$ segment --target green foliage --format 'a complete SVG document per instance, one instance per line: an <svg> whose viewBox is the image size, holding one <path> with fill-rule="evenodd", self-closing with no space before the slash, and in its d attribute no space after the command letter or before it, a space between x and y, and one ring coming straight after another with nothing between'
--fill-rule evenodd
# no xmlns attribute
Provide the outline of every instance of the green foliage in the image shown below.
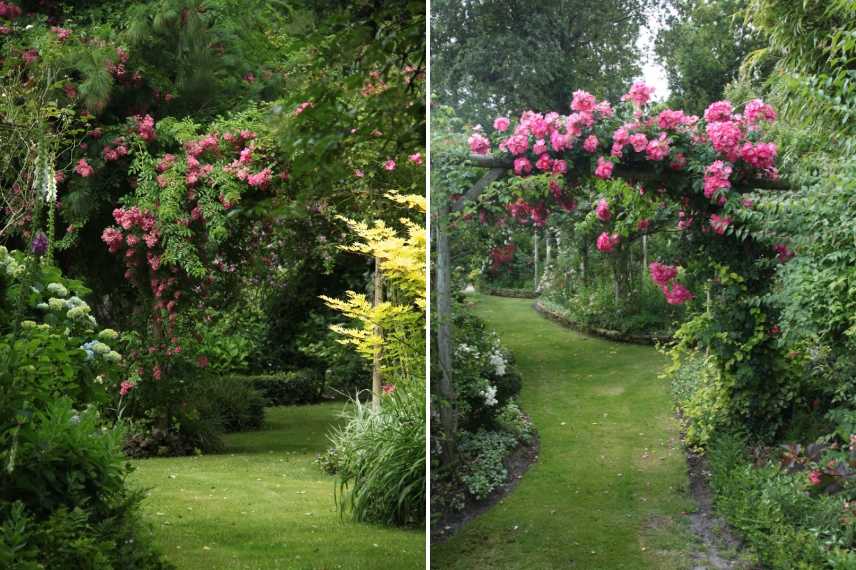
<svg viewBox="0 0 856 570"><path fill-rule="evenodd" d="M609 1L599 3L596 9L586 2L571 0L540 5L535 10L531 3L520 1L501 3L467 4L446 0L432 3L431 29L432 89L442 104L452 105L466 121L489 125L495 116L532 109L537 111L567 109L570 95L566 90L569 85L612 97L620 95L619 90L638 73L638 55L634 41L644 20L645 3Z"/></svg>
<svg viewBox="0 0 856 570"><path fill-rule="evenodd" d="M469 493L478 500L483 500L507 480L507 470L504 464L504 460L508 454L517 444L517 439L514 434L504 432L480 430L474 433L462 432L459 439L459 450L461 457L463 469L460 476Z"/></svg>
<svg viewBox="0 0 856 570"><path fill-rule="evenodd" d="M243 382L231 377L216 376L208 378L204 381L205 393L203 397L210 401L210 405L221 419L223 428L226 433L255 430L260 429L264 422L265 408L268 400L250 382L244 381Z"/></svg>
<svg viewBox="0 0 856 570"><path fill-rule="evenodd" d="M776 67L770 77L770 87L784 116L794 122L824 133L827 141L833 145L844 145L851 153L853 149L853 118L856 111L856 84L853 80L853 63L856 56L856 40L853 35L853 23L856 18L856 10L849 0L791 2L787 0L749 0L747 10L747 21L769 41L768 45L760 49L747 60L747 66L773 60Z"/></svg>
<svg viewBox="0 0 856 570"><path fill-rule="evenodd" d="M737 530L741 532L764 566L775 569L851 568L856 565L854 524L855 515L841 496L817 496L805 492L809 484L805 475L788 475L772 464L754 467L745 454L745 441L738 437L725 434L717 438L708 449L712 476L711 483L716 494L716 507Z"/></svg>
<svg viewBox="0 0 856 570"><path fill-rule="evenodd" d="M109 569L155 569L167 567L142 534L138 512L143 493L127 489L126 480L129 471L120 450L122 429L103 429L100 415L92 408L82 411L75 410L68 399L58 399L43 410L36 412L29 423L17 430L11 453L3 456L4 468L0 474L0 559L7 568L48 568L65 567Z"/></svg>
<svg viewBox="0 0 856 570"><path fill-rule="evenodd" d="M352 400L351 408L343 414L346 424L332 431L330 438L336 457L336 470L339 482L337 501L342 513L350 512L356 521L412 526L424 524L426 478L425 455L425 401L421 392L404 388L385 395L378 411L373 411L369 404L363 404L358 399Z"/></svg>
<svg viewBox="0 0 856 570"><path fill-rule="evenodd" d="M723 98L726 85L737 78L742 61L752 51L762 46L757 32L743 20L741 12L747 4L747 0L723 0L712 2L700 0L676 0L656 38L656 52L665 69L669 83L671 106L700 116L710 103ZM757 70L756 74L763 74L764 70Z"/></svg>

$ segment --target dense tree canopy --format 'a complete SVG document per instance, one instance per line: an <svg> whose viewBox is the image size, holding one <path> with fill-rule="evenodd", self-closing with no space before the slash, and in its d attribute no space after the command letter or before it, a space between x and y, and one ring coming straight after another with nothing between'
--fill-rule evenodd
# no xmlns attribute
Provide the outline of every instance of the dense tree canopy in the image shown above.
<svg viewBox="0 0 856 570"><path fill-rule="evenodd" d="M593 8L590 2L571 0L544 3L534 10L529 2L514 0L495 2L459 2L443 0L432 3L432 90L443 104L451 105L465 121L487 124L496 114L517 113L527 109L540 110L561 108L567 104L566 85L576 85L607 97L617 97L628 81L638 73L639 54L635 46L635 39L644 20L643 9L649 2L605 0Z"/></svg>

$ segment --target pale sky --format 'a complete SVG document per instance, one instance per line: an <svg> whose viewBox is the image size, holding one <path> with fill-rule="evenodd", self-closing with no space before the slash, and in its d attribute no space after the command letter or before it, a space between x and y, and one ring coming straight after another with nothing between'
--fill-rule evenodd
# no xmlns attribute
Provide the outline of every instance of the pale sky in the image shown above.
<svg viewBox="0 0 856 570"><path fill-rule="evenodd" d="M640 34L637 42L637 46L642 54L642 73L641 77L637 78L643 80L647 84L655 87L653 98L658 101L662 101L669 97L670 92L667 79L664 68L655 60L654 45L656 34L660 27L660 24L651 12L649 12L646 25L640 30Z"/></svg>

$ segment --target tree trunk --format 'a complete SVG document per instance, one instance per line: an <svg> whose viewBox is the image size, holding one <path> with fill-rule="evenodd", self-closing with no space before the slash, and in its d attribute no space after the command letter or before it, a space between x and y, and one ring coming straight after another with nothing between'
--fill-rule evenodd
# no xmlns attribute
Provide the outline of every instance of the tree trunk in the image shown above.
<svg viewBox="0 0 856 570"><path fill-rule="evenodd" d="M451 465L456 459L456 435L457 425L454 405L456 397L453 386L453 375L451 327L450 254L448 235L448 223L449 207L447 198L443 197L436 219L435 233L436 245L435 287L437 315L436 319L437 329L436 335L440 370L439 391L439 408L440 422L444 437L441 443L441 455L444 465Z"/></svg>
<svg viewBox="0 0 856 570"><path fill-rule="evenodd" d="M648 267L647 235L648 234L643 234L642 239L642 262L641 283L641 287L644 288L646 283ZM640 289L640 295L642 290Z"/></svg>
<svg viewBox="0 0 856 570"><path fill-rule="evenodd" d="M372 408L375 412L379 411L382 391L382 371L381 371L383 351L383 343L374 351L372 371ZM380 259L375 257L375 263L373 283L374 292L373 297L373 306L378 307L383 301L383 277L380 265ZM374 335L383 338L383 330L378 324L374 328Z"/></svg>

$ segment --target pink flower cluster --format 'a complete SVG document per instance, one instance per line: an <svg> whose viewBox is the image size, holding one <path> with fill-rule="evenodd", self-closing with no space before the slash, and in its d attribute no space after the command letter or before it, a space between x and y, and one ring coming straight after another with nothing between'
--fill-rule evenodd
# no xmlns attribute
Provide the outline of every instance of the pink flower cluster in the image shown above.
<svg viewBox="0 0 856 570"><path fill-rule="evenodd" d="M112 144L105 145L102 151L102 156L104 160L108 162L117 160L122 157L126 156L129 152L124 139L125 138L119 137L112 141Z"/></svg>
<svg viewBox="0 0 856 570"><path fill-rule="evenodd" d="M744 110L744 114L748 123L753 126L758 124L761 121L774 122L777 117L776 113L773 107L759 99L755 99L746 104Z"/></svg>
<svg viewBox="0 0 856 570"><path fill-rule="evenodd" d="M75 172L82 177L88 177L92 175L94 171L91 165L89 165L86 159L80 159L77 163L75 167Z"/></svg>
<svg viewBox="0 0 856 570"><path fill-rule="evenodd" d="M0 18L4 18L9 20L13 20L21 16L22 12L21 8L17 4L8 3L4 1L0 1Z"/></svg>
<svg viewBox="0 0 856 570"><path fill-rule="evenodd" d="M652 262L649 266L649 270L652 281L660 287L663 287L669 284L672 280L676 278L678 274L678 267L666 265L658 262Z"/></svg>
<svg viewBox="0 0 856 570"><path fill-rule="evenodd" d="M609 179L612 175L614 166L612 162L608 160L603 157L598 157L597 164L595 171L595 176L602 179Z"/></svg>
<svg viewBox="0 0 856 570"><path fill-rule="evenodd" d="M137 133L145 142L150 142L156 139L155 128L155 123L153 118L148 114L144 116L136 116L135 119L137 126Z"/></svg>
<svg viewBox="0 0 856 570"><path fill-rule="evenodd" d="M729 178L732 172L732 167L729 163L719 160L717 160L705 169L704 176L704 196L709 199L717 198L720 205L724 204L726 199L724 193L718 192L722 190L730 189L731 185Z"/></svg>
<svg viewBox="0 0 856 570"><path fill-rule="evenodd" d="M71 34L71 30L64 28L55 26L51 28L51 32L55 34L59 42L64 42Z"/></svg>
<svg viewBox="0 0 856 570"><path fill-rule="evenodd" d="M304 101L297 106L293 112L293 116L298 116L308 109L314 106L312 101Z"/></svg>
<svg viewBox="0 0 856 570"><path fill-rule="evenodd" d="M646 85L644 82L634 82L629 92L622 97L622 101L631 101L635 107L640 108L648 103L655 89L651 86Z"/></svg>
<svg viewBox="0 0 856 570"><path fill-rule="evenodd" d="M669 304L676 305L680 305L690 300L694 297L687 288L676 280L678 273L678 267L666 265L658 262L652 262L649 266L649 270L652 281L660 288Z"/></svg>
<svg viewBox="0 0 856 570"><path fill-rule="evenodd" d="M614 233L610 234L606 232L602 232L598 237L596 241L596 247L600 252L609 253L620 243L620 236Z"/></svg>
<svg viewBox="0 0 856 570"><path fill-rule="evenodd" d="M127 395L136 385L136 383L126 380L121 383L120 388L120 396L123 397Z"/></svg>
<svg viewBox="0 0 856 570"><path fill-rule="evenodd" d="M490 141L482 135L478 133L475 133L469 137L468 142L471 151L475 154L481 155L486 154L490 151ZM513 152L513 154L521 154L518 152ZM528 140L527 142L527 148L528 146Z"/></svg>
<svg viewBox="0 0 856 570"><path fill-rule="evenodd" d="M716 234L723 235L732 222L731 217L724 217L717 214L712 214L710 217L710 225Z"/></svg>
<svg viewBox="0 0 856 570"><path fill-rule="evenodd" d="M597 204L595 209L596 215L599 220L603 222L608 222L611 218L611 214L608 202L604 199L600 199Z"/></svg>
<svg viewBox="0 0 856 570"><path fill-rule="evenodd" d="M694 298L691 292L683 285L675 281L671 286L663 286L662 290L668 303L672 305L680 305Z"/></svg>

